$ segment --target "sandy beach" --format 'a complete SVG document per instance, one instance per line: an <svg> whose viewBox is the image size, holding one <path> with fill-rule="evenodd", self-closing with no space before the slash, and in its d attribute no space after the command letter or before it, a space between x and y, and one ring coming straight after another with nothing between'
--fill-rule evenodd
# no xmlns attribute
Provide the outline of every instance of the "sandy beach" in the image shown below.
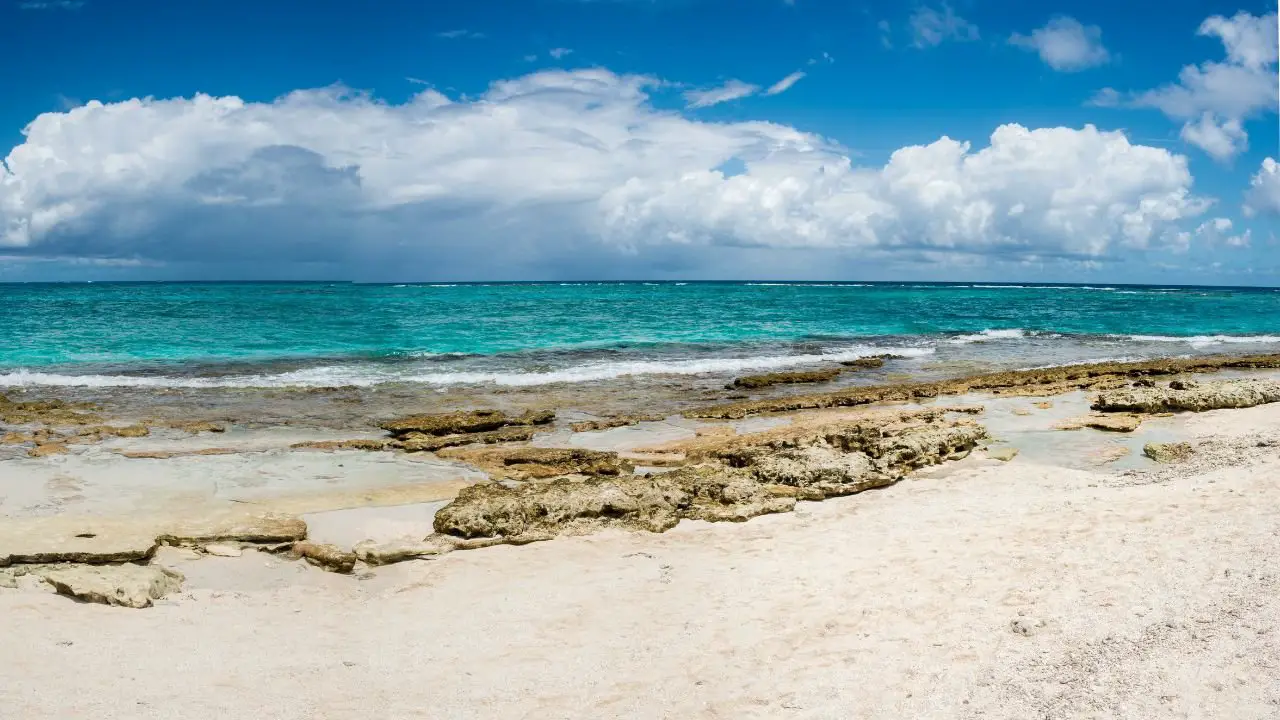
<svg viewBox="0 0 1280 720"><path fill-rule="evenodd" d="M38 718L693 717L897 718L1276 717L1280 712L1280 567L1280 493L1280 404L1145 416L1131 433L1080 427L1098 391L1056 387L1053 394L968 393L887 407L904 416L939 407L983 410L922 416L946 429L981 425L989 435L972 451L956 452L879 489L792 506L734 523L684 519L663 534L606 527L542 542L471 549L335 574L273 546L204 541L154 547L145 563L181 573L181 586L140 609L72 601L14 561L0 590L1 704L7 717ZM183 522L215 523L238 512L287 513L305 522L306 541L342 548L428 535L434 516L464 487L542 487L532 477L486 485L483 455L294 448L340 437L333 432L231 427L222 432L107 439L51 458L11 452L0 463L1 548L18 560L21 547L127 548ZM879 407L765 413L733 422L670 418L586 433L549 425L524 447L581 447L659 461L679 449L690 459L701 448L859 421ZM1274 371L1225 372L1188 382L1189 394L1203 383L1271 382ZM1142 457L1147 443L1187 443L1189 458L1167 464ZM53 540L88 527L95 538ZM228 451L208 456L191 452L216 445Z"/></svg>

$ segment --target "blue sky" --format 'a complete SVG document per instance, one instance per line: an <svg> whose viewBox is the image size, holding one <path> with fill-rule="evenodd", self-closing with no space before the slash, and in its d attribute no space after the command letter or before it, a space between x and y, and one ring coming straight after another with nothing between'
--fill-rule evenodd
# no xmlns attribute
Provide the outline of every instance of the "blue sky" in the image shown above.
<svg viewBox="0 0 1280 720"><path fill-rule="evenodd" d="M1280 284L1280 171L1265 158L1278 158L1274 3L959 0L915 3L796 0L525 0L521 2L173 2L0 0L15 72L1 80L0 131L8 158L0 183L0 280L350 277L364 280L630 278L992 279Z"/></svg>

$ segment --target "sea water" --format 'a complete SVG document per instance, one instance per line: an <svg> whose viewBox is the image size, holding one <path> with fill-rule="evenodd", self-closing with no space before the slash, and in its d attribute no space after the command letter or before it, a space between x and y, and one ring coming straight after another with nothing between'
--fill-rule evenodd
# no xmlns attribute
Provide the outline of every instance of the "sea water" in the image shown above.
<svg viewBox="0 0 1280 720"><path fill-rule="evenodd" d="M1223 353L1280 352L1280 289L1169 286L874 283L768 283L635 282L478 284L208 283L0 284L0 386L64 385L69 386L244 387L371 385L383 383L521 386L602 381L624 376L729 374L806 367L884 353L902 355L922 367L1033 367L1091 361Z"/></svg>

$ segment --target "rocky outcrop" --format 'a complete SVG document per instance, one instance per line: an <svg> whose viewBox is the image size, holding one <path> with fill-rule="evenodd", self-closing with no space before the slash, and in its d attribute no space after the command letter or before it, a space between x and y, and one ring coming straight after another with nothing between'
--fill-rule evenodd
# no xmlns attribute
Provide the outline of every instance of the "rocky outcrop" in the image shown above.
<svg viewBox="0 0 1280 720"><path fill-rule="evenodd" d="M658 422L666 419L661 415L627 415L616 417L577 422L570 425L570 429L574 432L591 432L633 425L643 422Z"/></svg>
<svg viewBox="0 0 1280 720"><path fill-rule="evenodd" d="M504 427L545 425L554 421L556 415L551 411L530 411L518 416L508 416L505 412L494 410L477 410L477 411L419 415L384 422L379 426L397 437L412 433L439 436L493 431Z"/></svg>
<svg viewBox="0 0 1280 720"><path fill-rule="evenodd" d="M614 476L634 472L634 462L622 458L615 452L598 451L578 448L542 448L526 447L509 449L475 448L460 448L440 453L441 457L460 460L477 467L494 477L522 480L543 479L566 475Z"/></svg>
<svg viewBox="0 0 1280 720"><path fill-rule="evenodd" d="M231 448L203 448L187 450L121 450L116 453L126 458L139 459L169 459L177 457L200 456L235 454L242 451Z"/></svg>
<svg viewBox="0 0 1280 720"><path fill-rule="evenodd" d="M179 591L184 578L182 574L170 569L154 565L121 564L117 565L81 565L49 566L36 570L33 574L40 576L59 593L87 602L134 608L146 608L169 593Z"/></svg>
<svg viewBox="0 0 1280 720"><path fill-rule="evenodd" d="M60 427L96 424L101 422L101 418L91 411L95 409L93 405L68 403L60 400L14 401L4 395L0 395L0 423L15 425L35 424Z"/></svg>
<svg viewBox="0 0 1280 720"><path fill-rule="evenodd" d="M747 376L736 378L728 387L732 389L758 389L780 384L794 384L827 382L836 378L842 372L838 368L809 371L783 372Z"/></svg>
<svg viewBox="0 0 1280 720"><path fill-rule="evenodd" d="M1045 396L1081 389L1114 390L1129 385L1134 378L1211 372L1221 369L1255 369L1280 367L1280 355L1254 355L1256 356L1183 358L1121 363L1097 363L1055 368L1001 372L934 382L912 383L850 388L833 392L717 405L689 410L683 413L688 418L738 419L762 413L858 406L880 402L903 402L922 398L961 394L980 391L1000 395Z"/></svg>
<svg viewBox="0 0 1280 720"><path fill-rule="evenodd" d="M881 354L872 356L859 358L846 361L840 361L842 366L858 369L874 369L883 367L887 360L904 359L904 356L893 354Z"/></svg>
<svg viewBox="0 0 1280 720"><path fill-rule="evenodd" d="M971 422L946 420L942 411L918 411L888 421L880 417L739 437L715 438L692 454L701 462L661 474L563 477L513 486L497 483L469 486L435 515L434 528L440 535L467 540L487 540L517 544L610 528L663 532L682 520L741 521L763 514L789 511L798 499L816 500L892 484L915 469L964 455L986 437L985 429Z"/></svg>
<svg viewBox="0 0 1280 720"><path fill-rule="evenodd" d="M384 439L349 439L346 440L308 441L291 444L291 449L310 449L326 451L351 450L380 451L388 449L391 441Z"/></svg>
<svg viewBox="0 0 1280 720"><path fill-rule="evenodd" d="M1171 383L1169 387L1132 387L1100 393L1093 402L1092 408L1104 412L1127 412L1150 413L1185 411L1199 412L1216 409L1233 408L1243 408L1280 401L1280 382L1260 379L1239 379L1201 383L1187 382Z"/></svg>
<svg viewBox="0 0 1280 720"><path fill-rule="evenodd" d="M65 442L47 442L36 445L27 452L28 456L35 458L39 458L67 454L71 450Z"/></svg>
<svg viewBox="0 0 1280 720"><path fill-rule="evenodd" d="M1143 446L1143 455L1158 463L1172 463L1184 461L1193 455L1194 449L1189 443L1183 442L1175 443L1149 443Z"/></svg>
<svg viewBox="0 0 1280 720"><path fill-rule="evenodd" d="M383 542L367 540L357 544L353 549L354 555L361 561L371 566L377 566L444 554L454 549L454 544L437 535L423 540L408 538Z"/></svg>
<svg viewBox="0 0 1280 720"><path fill-rule="evenodd" d="M215 543L238 542L261 544L287 543L306 539L308 525L302 520L294 516L276 513L268 513L258 516L215 519L201 523L189 523L171 529L157 537L157 543L175 546L202 546Z"/></svg>
<svg viewBox="0 0 1280 720"><path fill-rule="evenodd" d="M310 564L335 573L347 574L353 571L357 557L353 552L349 552L331 544L321 544L303 541L295 543L292 549L294 554L305 560Z"/></svg>
<svg viewBox="0 0 1280 720"><path fill-rule="evenodd" d="M436 436L415 432L406 433L389 442L388 447L398 448L406 452L434 452L447 448L478 444L494 444L510 442L518 442L530 440L536 433L535 427L507 427L492 431L440 436Z"/></svg>

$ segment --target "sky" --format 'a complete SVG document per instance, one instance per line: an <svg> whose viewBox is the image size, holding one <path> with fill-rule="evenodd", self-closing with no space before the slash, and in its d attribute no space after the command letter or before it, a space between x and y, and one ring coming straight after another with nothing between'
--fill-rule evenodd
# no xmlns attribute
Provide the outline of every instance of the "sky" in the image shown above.
<svg viewBox="0 0 1280 720"><path fill-rule="evenodd" d="M0 79L0 281L103 280L351 280L364 282L628 279L945 280L1280 285L1280 188L1276 3L1247 0L947 0L385 0L363 3L328 0L0 0L8 69Z"/></svg>

